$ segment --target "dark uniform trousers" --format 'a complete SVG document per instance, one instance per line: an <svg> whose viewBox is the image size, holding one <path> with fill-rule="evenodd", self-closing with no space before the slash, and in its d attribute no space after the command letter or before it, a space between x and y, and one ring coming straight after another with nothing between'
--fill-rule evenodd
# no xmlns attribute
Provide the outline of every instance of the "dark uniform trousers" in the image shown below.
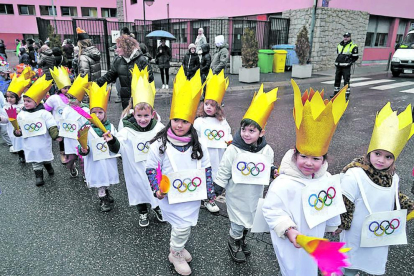
<svg viewBox="0 0 414 276"><path fill-rule="evenodd" d="M341 85L342 76L344 80L344 86L348 84L349 85L351 73L351 66L347 66L343 67L338 66L336 67L335 78L334 89L335 94L340 91L339 90ZM348 91L350 90L348 85Z"/></svg>

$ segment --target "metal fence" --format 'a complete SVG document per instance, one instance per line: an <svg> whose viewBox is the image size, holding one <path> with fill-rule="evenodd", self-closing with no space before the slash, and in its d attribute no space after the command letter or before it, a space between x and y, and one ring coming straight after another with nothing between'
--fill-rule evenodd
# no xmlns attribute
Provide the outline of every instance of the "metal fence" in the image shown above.
<svg viewBox="0 0 414 276"><path fill-rule="evenodd" d="M223 35L226 41L229 45L229 50L232 55L240 55L241 51L241 39L246 28L252 29L255 33L259 45L259 49L266 49L276 44L288 44L289 19L281 18L272 18L268 21L262 21L246 19L173 19L151 20L136 20L133 22L120 22L108 21L105 19L85 19L59 20L44 19L38 17L37 21L39 32L39 38L45 41L48 35L48 26L53 26L56 33L61 36L61 40L69 38L76 42L76 28L79 27L87 32L91 37L95 45L101 52L101 59L102 69L106 70L110 67L111 55L109 49L113 44L111 38L111 32L114 30L120 30L124 27L128 27L139 42L144 42L147 46L151 55L155 56L158 42L154 39L147 38L146 35L155 30L164 30L173 34L177 39L171 42L172 57L172 61L181 61L188 50L188 45L195 42L200 27L203 28L207 41L212 49L214 48L214 38L219 35Z"/></svg>

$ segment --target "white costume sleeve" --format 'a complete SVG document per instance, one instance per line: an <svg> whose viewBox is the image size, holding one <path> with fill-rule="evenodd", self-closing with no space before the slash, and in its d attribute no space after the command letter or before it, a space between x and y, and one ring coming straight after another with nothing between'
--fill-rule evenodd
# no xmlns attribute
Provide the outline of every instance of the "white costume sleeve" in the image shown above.
<svg viewBox="0 0 414 276"><path fill-rule="evenodd" d="M353 170L351 169L350 168L345 174L341 174L341 187L343 195L345 195L350 201L354 202L359 198L361 197L360 191L358 186L357 181L350 171L349 170Z"/></svg>
<svg viewBox="0 0 414 276"><path fill-rule="evenodd" d="M52 114L48 112L45 110L47 112L42 112L42 117L45 121L47 129L49 129L54 126L57 126L57 124Z"/></svg>
<svg viewBox="0 0 414 276"><path fill-rule="evenodd" d="M230 145L224 153L220 163L218 172L216 177L214 181L216 184L224 188L225 188L228 183L228 182L232 177L232 166L235 156L236 158L237 152L234 145Z"/></svg>

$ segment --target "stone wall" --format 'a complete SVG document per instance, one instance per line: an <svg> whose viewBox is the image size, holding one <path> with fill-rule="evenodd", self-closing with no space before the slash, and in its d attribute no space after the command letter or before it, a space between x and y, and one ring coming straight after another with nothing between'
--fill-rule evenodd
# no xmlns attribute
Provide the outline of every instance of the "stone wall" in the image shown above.
<svg viewBox="0 0 414 276"><path fill-rule="evenodd" d="M369 13L366 12L340 9L326 8L321 7L317 9L313 41L312 55L311 59L314 71L324 70L334 68L334 62L337 56L336 51L337 45L343 38L344 32L350 32L352 35L352 39L358 46L360 56L357 64L361 64L369 18ZM307 26L310 36L310 29L312 18L312 8L306 8L308 9L290 10L283 12L282 16L286 18L290 18L289 39L289 44L295 44L297 35L303 26Z"/></svg>

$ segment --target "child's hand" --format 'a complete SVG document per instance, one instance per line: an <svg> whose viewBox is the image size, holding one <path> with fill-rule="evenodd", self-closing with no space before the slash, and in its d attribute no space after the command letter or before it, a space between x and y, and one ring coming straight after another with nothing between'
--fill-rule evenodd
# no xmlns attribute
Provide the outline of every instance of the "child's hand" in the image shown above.
<svg viewBox="0 0 414 276"><path fill-rule="evenodd" d="M339 229L335 230L334 235L337 235L341 233L342 231L342 229L338 228Z"/></svg>
<svg viewBox="0 0 414 276"><path fill-rule="evenodd" d="M166 196L160 192L162 191L158 190L156 193L157 198L161 200L162 199Z"/></svg>
<svg viewBox="0 0 414 276"><path fill-rule="evenodd" d="M297 244L296 240L298 235L300 235L300 232L293 228L292 228L287 231L286 235L290 242L297 248L301 248L302 247L298 244Z"/></svg>
<svg viewBox="0 0 414 276"><path fill-rule="evenodd" d="M88 149L85 149L81 147L81 149L82 153L86 154L88 151Z"/></svg>
<svg viewBox="0 0 414 276"><path fill-rule="evenodd" d="M274 169L273 175L275 180L280 174L279 173L279 169L278 168Z"/></svg>
<svg viewBox="0 0 414 276"><path fill-rule="evenodd" d="M14 130L15 137L16 136L21 136L22 134L21 130L20 129L18 130Z"/></svg>
<svg viewBox="0 0 414 276"><path fill-rule="evenodd" d="M57 136L56 141L60 142L63 141L63 137L58 137Z"/></svg>
<svg viewBox="0 0 414 276"><path fill-rule="evenodd" d="M107 142L111 141L112 139L113 141L113 137L110 133L110 131L108 131L104 133L103 136L104 140Z"/></svg>

